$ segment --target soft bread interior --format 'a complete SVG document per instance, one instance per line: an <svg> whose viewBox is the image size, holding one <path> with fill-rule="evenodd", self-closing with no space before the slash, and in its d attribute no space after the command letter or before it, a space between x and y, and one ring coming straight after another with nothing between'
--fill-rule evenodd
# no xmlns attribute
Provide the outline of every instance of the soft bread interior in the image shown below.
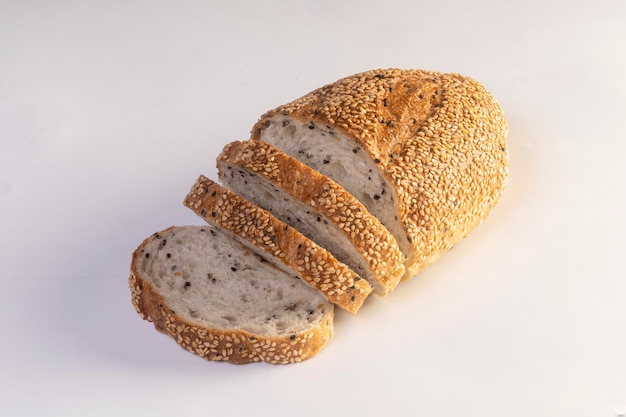
<svg viewBox="0 0 626 417"><path fill-rule="evenodd" d="M147 243L141 254L139 272L164 298L170 309L187 321L206 327L247 331L256 335L273 336L297 333L313 328L320 322L332 306L324 297L301 281L276 267L245 247L214 225L177 227L162 233Z"/></svg>
<svg viewBox="0 0 626 417"><path fill-rule="evenodd" d="M407 256L412 253L412 247L398 218L397 201L392 187L388 185L378 166L356 141L344 133L328 126L320 126L311 121L294 119L287 116L276 116L268 121L261 133L260 139L280 149L285 153L336 181L359 200L390 232L397 242L402 252Z"/></svg>

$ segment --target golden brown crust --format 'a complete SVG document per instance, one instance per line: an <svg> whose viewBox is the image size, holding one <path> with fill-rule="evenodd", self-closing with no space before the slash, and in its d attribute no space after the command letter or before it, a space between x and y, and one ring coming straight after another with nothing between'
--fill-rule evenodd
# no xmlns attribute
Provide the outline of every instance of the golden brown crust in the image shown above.
<svg viewBox="0 0 626 417"><path fill-rule="evenodd" d="M311 207L336 225L339 231L345 235L368 263L382 289L378 294L385 295L392 291L405 273L404 263L405 259L395 239L380 221L370 214L366 207L340 185L326 176L319 173L267 143L256 141L235 142L227 144L218 158L218 169L222 170L220 163L243 168L263 177L296 199Z"/></svg>
<svg viewBox="0 0 626 417"><path fill-rule="evenodd" d="M273 116L283 115L327 125L344 132L362 145L372 159L378 163L389 184L393 186L398 203L398 214L415 254L407 260L407 279L413 276L464 237L485 218L496 203L504 188L508 171L507 123L501 108L488 91L477 82L465 76L417 70L386 69L369 71L351 76L320 88L290 103L273 110L262 116L252 130L252 138L257 140Z"/></svg>
<svg viewBox="0 0 626 417"><path fill-rule="evenodd" d="M184 200L184 204L205 220L214 223L233 234L249 242L268 253L294 271L303 279L326 297L330 301L353 314L357 312L372 290L371 286L345 265L336 260L330 253L310 240L269 213L217 184L206 177L200 176Z"/></svg>
<svg viewBox="0 0 626 417"><path fill-rule="evenodd" d="M312 329L298 334L282 337L270 337L257 335L241 330L225 330L195 325L183 319L170 309L163 297L142 277L139 267L139 259L141 251L154 236L145 239L133 254L129 282L132 303L139 315L144 319L153 323L156 329L172 338L184 349L208 360L225 361L235 364L263 361L273 364L286 364L300 362L316 355L328 342L332 336L334 312L332 308L319 324ZM169 228L159 233L164 233L173 228Z"/></svg>

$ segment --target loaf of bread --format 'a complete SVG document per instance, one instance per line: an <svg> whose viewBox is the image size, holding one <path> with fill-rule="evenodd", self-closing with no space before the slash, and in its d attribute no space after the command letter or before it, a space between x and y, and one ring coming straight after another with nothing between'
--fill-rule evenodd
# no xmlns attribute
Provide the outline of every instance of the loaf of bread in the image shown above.
<svg viewBox="0 0 626 417"><path fill-rule="evenodd" d="M315 356L332 336L334 304L356 315L370 293L386 295L402 280L410 279L465 237L488 216L504 190L508 173L507 123L500 105L482 85L467 76L418 70L383 69L364 72L338 80L264 114L253 127L250 140L228 143L216 161L221 185L201 175L186 196L184 204L206 221L206 226L171 227L146 239L133 254L129 281L133 303L139 314L186 349L207 359L241 363L260 361L278 364L298 362Z"/></svg>
<svg viewBox="0 0 626 417"><path fill-rule="evenodd" d="M407 259L405 279L411 278L465 237L487 216L498 200L505 186L508 171L507 124L501 108L490 93L479 83L465 76L417 70L384 69L356 74L327 85L264 114L252 129L252 139L267 142L339 183L365 205L393 234Z"/></svg>
<svg viewBox="0 0 626 417"><path fill-rule="evenodd" d="M156 329L172 338L183 348L206 359L239 363L262 361L274 364L298 363L315 355L332 338L334 306L320 294L300 280L273 265L214 225L201 226L173 227L154 234L138 246L132 257L129 283L132 295L132 302L140 316L153 323Z"/></svg>
<svg viewBox="0 0 626 417"><path fill-rule="evenodd" d="M247 199L265 208L285 222L328 250L371 284L376 294L386 295L394 289L404 274L404 257L392 235L355 197L334 181L268 144L260 141L247 141L229 143L217 158L217 166L221 182Z"/></svg>

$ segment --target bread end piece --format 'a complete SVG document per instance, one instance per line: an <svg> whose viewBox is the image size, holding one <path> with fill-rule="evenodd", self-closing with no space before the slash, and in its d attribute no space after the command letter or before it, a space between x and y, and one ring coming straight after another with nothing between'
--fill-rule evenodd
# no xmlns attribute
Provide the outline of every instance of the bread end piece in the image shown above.
<svg viewBox="0 0 626 417"><path fill-rule="evenodd" d="M334 310L331 305L323 318L315 327L297 334L281 336L268 336L256 335L243 330L225 330L207 327L188 322L175 313L152 285L143 278L138 265L143 254L142 250L148 242L175 228L171 227L148 237L134 252L132 256L130 275L128 279L132 303L139 316L147 321L152 322L157 330L175 340L177 344L186 350L207 360L216 361L224 361L234 364L242 364L262 361L272 364L288 364L301 362L317 355L333 336Z"/></svg>

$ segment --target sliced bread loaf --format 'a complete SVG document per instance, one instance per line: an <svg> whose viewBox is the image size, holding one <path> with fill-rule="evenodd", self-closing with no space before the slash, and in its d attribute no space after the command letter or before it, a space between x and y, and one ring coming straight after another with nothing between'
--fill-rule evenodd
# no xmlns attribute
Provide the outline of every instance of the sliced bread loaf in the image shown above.
<svg viewBox="0 0 626 417"><path fill-rule="evenodd" d="M295 158L335 180L356 197L391 231L407 258L407 278L412 277L467 235L487 216L498 200L505 186L508 171L507 124L501 108L490 93L479 83L465 76L416 70L385 69L368 71L336 81L263 115L252 130L252 139L268 142Z"/></svg>
<svg viewBox="0 0 626 417"><path fill-rule="evenodd" d="M184 200L184 204L205 220L222 228L261 257L274 263L291 275L301 279L323 294L327 299L353 314L357 312L372 289L370 285L347 266L339 261L325 249L312 241L265 210L205 177L200 176Z"/></svg>
<svg viewBox="0 0 626 417"><path fill-rule="evenodd" d="M224 185L251 201L267 210L329 251L338 259L346 264L371 284L376 294L385 295L393 290L405 272L404 258L393 236L358 200L337 183L267 143L259 141L236 141L227 145L217 159L219 178Z"/></svg>
<svg viewBox="0 0 626 417"><path fill-rule="evenodd" d="M156 329L174 339L181 347L206 359L231 362L236 364L257 361L279 364L298 362L313 357L332 338L334 306L314 289L268 262L214 225L172 227L157 233L146 239L133 253L129 281L133 305L142 318L154 323Z"/></svg>

